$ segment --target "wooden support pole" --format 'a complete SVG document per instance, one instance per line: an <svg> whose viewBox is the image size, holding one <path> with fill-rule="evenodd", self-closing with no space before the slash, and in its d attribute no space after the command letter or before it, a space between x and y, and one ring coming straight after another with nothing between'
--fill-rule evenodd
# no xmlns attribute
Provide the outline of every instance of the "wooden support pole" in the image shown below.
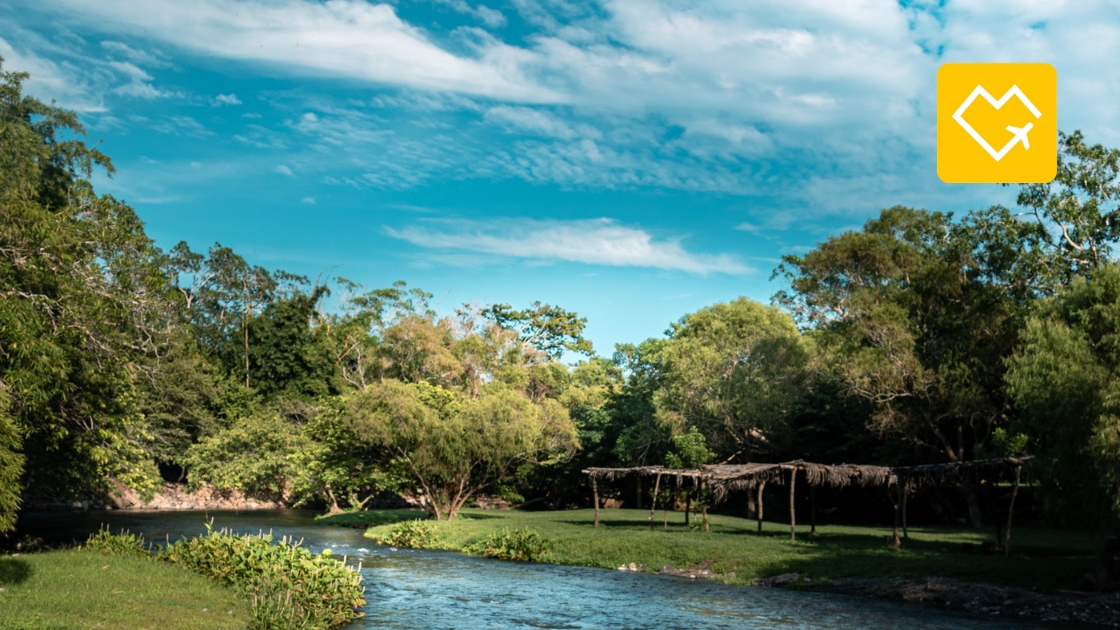
<svg viewBox="0 0 1120 630"><path fill-rule="evenodd" d="M659 489L659 485L661 474L659 471L656 478L655 485L651 502L651 511L649 519L651 531L653 529L656 507L657 498Z"/></svg>
<svg viewBox="0 0 1120 630"><path fill-rule="evenodd" d="M702 509L704 528L705 532L710 531L710 529L707 512L708 506L706 502L705 502ZM706 481L702 480L700 488L701 497L702 497L703 491L706 487Z"/></svg>
<svg viewBox="0 0 1120 630"><path fill-rule="evenodd" d="M599 525L600 517L600 502L596 479L593 475L591 478L593 491L594 507L594 526L596 529Z"/></svg>
<svg viewBox="0 0 1120 630"><path fill-rule="evenodd" d="M909 489L909 480L908 477L902 485L902 500L901 498L902 506L901 508L902 512L901 516L902 522L903 538L908 540L907 510Z"/></svg>
<svg viewBox="0 0 1120 630"><path fill-rule="evenodd" d="M694 488L690 488L686 495L685 525L688 526L690 525L690 514L692 502L692 497ZM695 480L694 485L695 487Z"/></svg>
<svg viewBox="0 0 1120 630"><path fill-rule="evenodd" d="M636 478L636 509L642 509L643 504L642 487L642 478L639 474Z"/></svg>
<svg viewBox="0 0 1120 630"><path fill-rule="evenodd" d="M817 489L816 486L812 486L810 498L811 504L811 527L810 536L816 536L816 493Z"/></svg>
<svg viewBox="0 0 1120 630"><path fill-rule="evenodd" d="M1020 465L1015 468L1015 476L1012 494L1008 512L1007 526L1005 532L1004 550L1005 556L1009 556L1010 548L1011 532L1013 511L1018 489L1020 484L1021 472L1022 466Z"/></svg>
<svg viewBox="0 0 1120 630"><path fill-rule="evenodd" d="M669 489L668 496L667 500L663 503L663 528L666 532L667 530L668 512L672 504L675 503L676 498L676 494L673 490Z"/></svg>
<svg viewBox="0 0 1120 630"><path fill-rule="evenodd" d="M790 470L790 511L791 541L796 541L796 533L795 528L796 524L795 503L795 485L797 470L796 466Z"/></svg>
<svg viewBox="0 0 1120 630"><path fill-rule="evenodd" d="M901 497L902 479L896 479L896 485L898 489L898 497L893 501L894 507L894 528L890 546L897 548L901 546L901 541L899 537L899 533L901 514Z"/></svg>
<svg viewBox="0 0 1120 630"><path fill-rule="evenodd" d="M762 531L763 523L763 493L766 483L765 481L761 481L758 486L757 503L758 533Z"/></svg>

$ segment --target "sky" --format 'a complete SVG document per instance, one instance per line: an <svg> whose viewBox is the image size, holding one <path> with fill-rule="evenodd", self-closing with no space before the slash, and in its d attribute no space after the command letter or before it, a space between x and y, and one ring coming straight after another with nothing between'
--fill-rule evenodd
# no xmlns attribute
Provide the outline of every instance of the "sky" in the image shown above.
<svg viewBox="0 0 1120 630"><path fill-rule="evenodd" d="M196 252L220 241L256 264L319 278L341 276L376 289L400 279L434 294L436 307L448 313L462 303L555 304L588 318L586 333L600 354L663 333L670 322L713 303L745 296L765 303L783 285L771 275L783 255L804 253L826 238L857 228L881 209L899 204L958 213L998 203L1014 205L1014 187L941 184L936 175L935 85L937 68L947 62L1046 62L1058 69L1060 130L1082 130L1090 142L1120 147L1120 2L1006 0L945 1L550 0L318 1L147 0L0 0L0 52L5 70L27 71L26 92L79 113L93 143L112 157L118 173L95 178L96 188L132 204L161 248L186 240Z"/></svg>

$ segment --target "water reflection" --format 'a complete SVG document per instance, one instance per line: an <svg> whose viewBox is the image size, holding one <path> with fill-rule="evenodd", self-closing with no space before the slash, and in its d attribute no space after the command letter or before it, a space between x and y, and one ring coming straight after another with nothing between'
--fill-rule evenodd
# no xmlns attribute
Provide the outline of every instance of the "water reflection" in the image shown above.
<svg viewBox="0 0 1120 630"><path fill-rule="evenodd" d="M445 552L394 549L375 546L357 530L314 525L312 512L293 510L261 512L127 512L27 515L21 518L20 529L57 543L83 539L105 522L115 531L122 527L160 541L199 534L211 517L216 528L229 527L244 534L261 530L305 539L304 545L316 553L329 546L338 557L347 556L350 563L362 562L368 604L365 618L350 626L355 630L369 628L405 629L522 628L630 630L647 628L764 629L848 629L871 630L905 627L909 630L1058 627L996 619L980 620L922 608L875 603L833 595L731 586L650 575L576 567L491 561Z"/></svg>

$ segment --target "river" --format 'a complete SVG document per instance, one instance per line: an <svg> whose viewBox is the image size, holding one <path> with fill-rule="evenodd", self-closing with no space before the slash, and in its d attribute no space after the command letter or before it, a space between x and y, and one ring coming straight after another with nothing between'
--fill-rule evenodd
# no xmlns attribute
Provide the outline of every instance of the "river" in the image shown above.
<svg viewBox="0 0 1120 630"><path fill-rule="evenodd" d="M304 539L304 545L316 553L329 546L337 557L347 556L351 565L360 560L366 585L366 615L347 630L382 629L536 628L625 630L647 628L757 629L968 630L984 628L1053 628L1058 626L996 619L977 619L925 608L866 601L827 593L799 592L708 583L661 576L587 568L486 560L449 552L395 549L376 546L359 530L315 525L312 512L296 510L244 512L107 512L31 514L21 516L20 530L54 543L82 540L104 522L115 531L124 528L158 541L203 533L205 522L213 516L215 526L251 534L263 530Z"/></svg>

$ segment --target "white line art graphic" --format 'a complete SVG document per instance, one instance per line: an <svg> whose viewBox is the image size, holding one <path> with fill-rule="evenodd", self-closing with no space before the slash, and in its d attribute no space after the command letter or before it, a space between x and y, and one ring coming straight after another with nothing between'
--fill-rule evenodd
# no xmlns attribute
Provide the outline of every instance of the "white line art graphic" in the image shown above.
<svg viewBox="0 0 1120 630"><path fill-rule="evenodd" d="M1017 144L1021 142L1027 151L1030 147L1027 134L1033 127L1033 122L1027 122L1022 128L1007 126L1006 130L1013 133L1013 138L997 152L991 145L964 120L963 115L977 97L981 96L998 111L1013 96L1017 96L1033 115L1037 119L1041 117L1041 113L1018 87L1014 85L998 100L994 99L980 84L976 87L955 112L952 117L992 158L998 162Z"/></svg>

